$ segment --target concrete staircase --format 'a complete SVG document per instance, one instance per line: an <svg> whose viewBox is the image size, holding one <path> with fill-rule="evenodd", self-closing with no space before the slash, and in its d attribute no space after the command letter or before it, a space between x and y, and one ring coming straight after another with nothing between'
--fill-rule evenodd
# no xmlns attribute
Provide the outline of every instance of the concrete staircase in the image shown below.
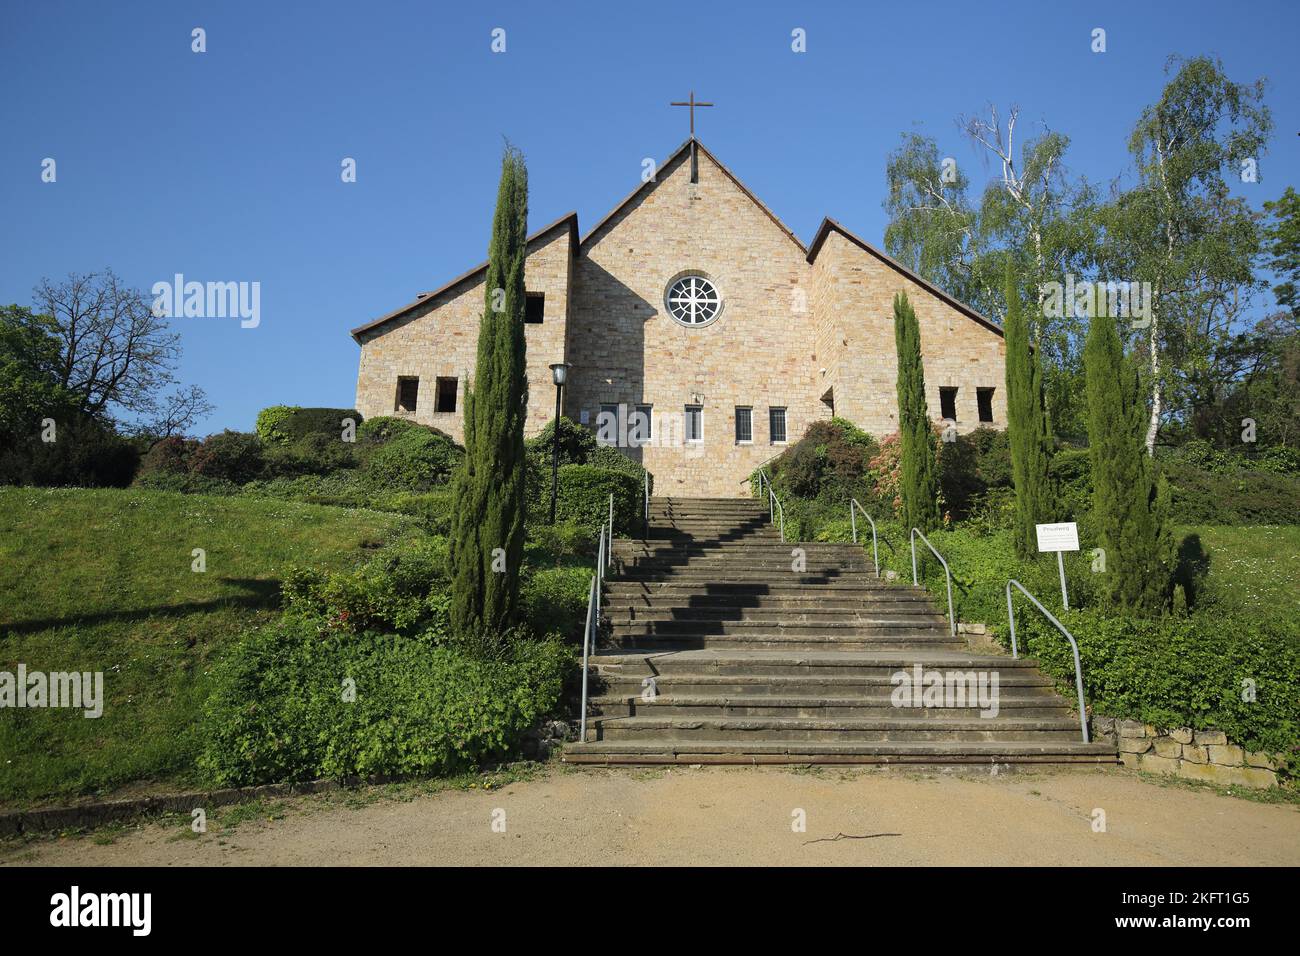
<svg viewBox="0 0 1300 956"><path fill-rule="evenodd" d="M604 586L601 639L593 657L587 738L566 747L565 762L607 764L736 763L975 764L1116 762L1113 746L1081 743L1078 718L1031 661L969 651L963 638L955 638L922 589L885 582L875 576L869 556L856 544L782 543L762 504L754 500L655 498L650 501L650 528L645 540L614 540L614 564ZM997 714L983 717L976 699L959 706L896 706L891 700L893 674L923 670L998 675ZM804 562L796 567L795 547L804 550Z"/></svg>

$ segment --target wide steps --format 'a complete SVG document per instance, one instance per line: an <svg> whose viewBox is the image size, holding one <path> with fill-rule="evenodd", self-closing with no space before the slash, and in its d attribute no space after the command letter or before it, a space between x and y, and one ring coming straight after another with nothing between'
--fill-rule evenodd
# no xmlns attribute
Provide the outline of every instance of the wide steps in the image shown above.
<svg viewBox="0 0 1300 956"><path fill-rule="evenodd" d="M586 738L565 748L565 761L606 765L683 763L1039 764L1115 762L1114 747L1082 743L1077 715L1032 661L973 652L965 639L951 634L947 617L924 589L878 576L866 549L857 544L782 541L763 501L653 498L644 538L615 540L612 563L604 583L598 645L592 649ZM916 679L916 669L944 674L946 695L923 706L903 706L896 694L902 671ZM998 682L996 699L987 696L993 674Z"/></svg>

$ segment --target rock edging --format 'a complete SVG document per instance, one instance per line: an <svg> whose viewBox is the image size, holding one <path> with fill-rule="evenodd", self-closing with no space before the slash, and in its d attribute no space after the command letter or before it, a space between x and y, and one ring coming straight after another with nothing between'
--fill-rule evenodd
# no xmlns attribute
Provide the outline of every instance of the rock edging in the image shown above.
<svg viewBox="0 0 1300 956"><path fill-rule="evenodd" d="M1092 722L1094 739L1115 743L1123 761L1143 771L1224 785L1261 789L1277 787L1279 761L1275 756L1247 750L1230 742L1224 733L1218 730L1193 730L1189 728L1162 728L1132 720L1094 716Z"/></svg>

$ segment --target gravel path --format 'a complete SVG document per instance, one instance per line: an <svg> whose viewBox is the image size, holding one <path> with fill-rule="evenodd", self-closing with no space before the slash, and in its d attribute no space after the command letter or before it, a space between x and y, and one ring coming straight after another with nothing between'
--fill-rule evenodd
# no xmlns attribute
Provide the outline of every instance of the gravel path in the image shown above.
<svg viewBox="0 0 1300 956"><path fill-rule="evenodd" d="M861 770L799 772L779 769L715 768L656 770L579 770L557 767L495 791L446 791L403 801L383 798L344 801L310 797L273 803L274 820L258 819L195 837L185 825L151 823L112 833L5 846L0 852L2 865L224 865L401 864L510 865L661 864L874 865L947 864L1210 865L1300 865L1300 813L1295 805L1265 805L1204 790L1155 785L1127 770L1109 769L1019 772L1000 776ZM1092 829L1095 809L1105 811L1105 833ZM800 809L806 818L806 832L792 829Z"/></svg>

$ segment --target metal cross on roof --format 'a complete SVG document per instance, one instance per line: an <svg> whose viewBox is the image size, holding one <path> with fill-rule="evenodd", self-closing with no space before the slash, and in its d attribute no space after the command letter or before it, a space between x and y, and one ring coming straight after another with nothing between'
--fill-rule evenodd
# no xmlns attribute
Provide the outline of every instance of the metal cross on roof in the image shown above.
<svg viewBox="0 0 1300 956"><path fill-rule="evenodd" d="M688 101L671 102L670 106L686 106L690 108L690 135L694 139L694 110L698 107L711 107L716 105L710 102L697 102L694 98L694 92L692 90Z"/></svg>

